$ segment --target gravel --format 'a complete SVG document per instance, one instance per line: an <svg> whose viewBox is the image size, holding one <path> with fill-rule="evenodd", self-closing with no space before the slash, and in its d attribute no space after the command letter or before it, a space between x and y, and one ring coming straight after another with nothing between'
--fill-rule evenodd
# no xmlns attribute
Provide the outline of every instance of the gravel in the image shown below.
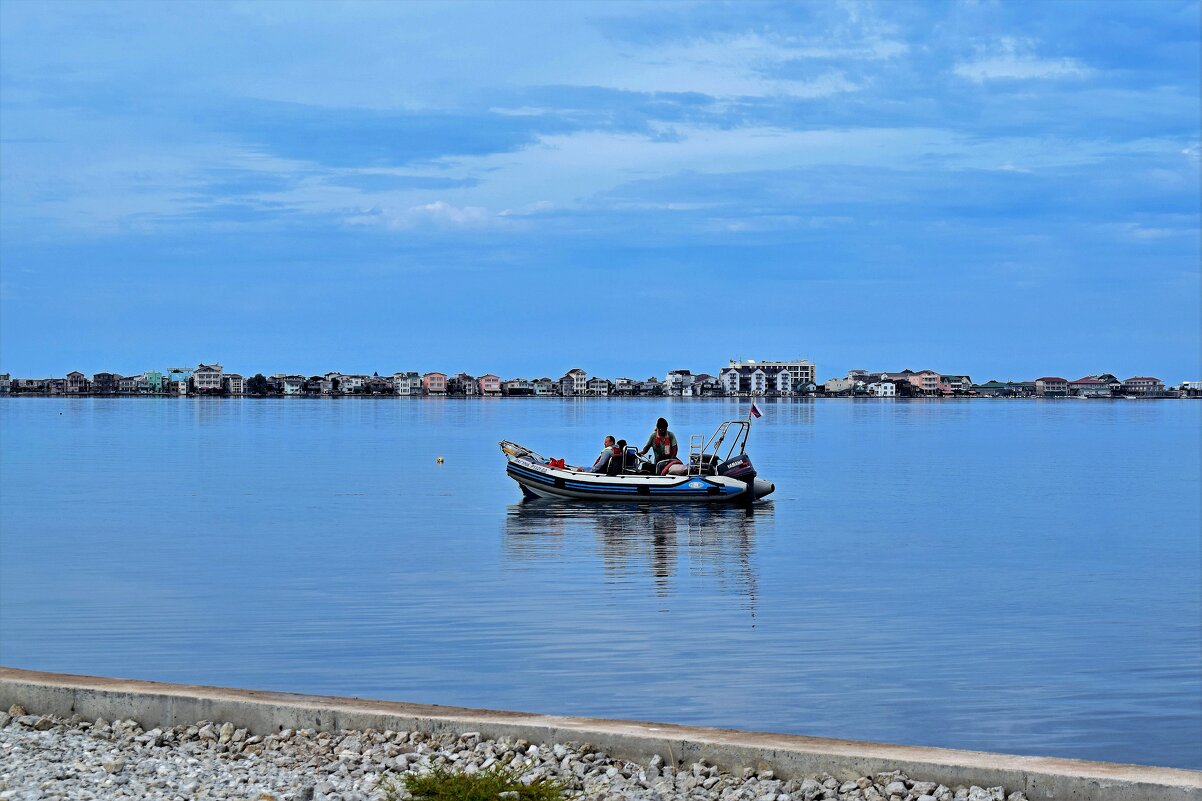
<svg viewBox="0 0 1202 801"><path fill-rule="evenodd" d="M896 771L843 780L824 774L783 781L767 770L732 774L702 761L678 769L655 756L646 765L616 759L588 745L575 743L534 744L518 739L483 740L477 732L431 736L418 732L285 730L261 737L227 722L199 721L191 725L145 730L132 720L89 721L30 715L16 705L0 717L0 801L48 801L52 799L243 799L247 801L377 801L386 797L386 787L407 772L422 773L440 765L470 773L501 765L520 773L525 782L547 777L561 781L576 796L597 801L814 801L820 799L880 801L1027 801L1021 792L1006 794L1002 787L952 787L921 781Z"/></svg>

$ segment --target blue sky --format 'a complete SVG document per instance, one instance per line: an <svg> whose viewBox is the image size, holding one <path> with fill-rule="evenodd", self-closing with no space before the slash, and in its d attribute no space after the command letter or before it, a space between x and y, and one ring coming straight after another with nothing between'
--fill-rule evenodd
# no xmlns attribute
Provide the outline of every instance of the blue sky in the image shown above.
<svg viewBox="0 0 1202 801"><path fill-rule="evenodd" d="M849 369L929 368L987 379L1095 373L1150 374L1174 382L1201 375L1200 10L1198 2L689 3L28 2L2 0L0 18L0 370L23 376L110 369L127 372L214 360L240 372L441 370L553 377L576 365L598 375L643 377L679 367L714 372L730 358L810 357L824 379Z"/></svg>

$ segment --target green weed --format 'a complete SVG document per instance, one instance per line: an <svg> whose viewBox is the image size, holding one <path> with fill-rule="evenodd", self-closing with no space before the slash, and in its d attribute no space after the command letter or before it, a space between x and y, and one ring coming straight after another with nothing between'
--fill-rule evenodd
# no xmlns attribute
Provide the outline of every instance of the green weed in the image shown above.
<svg viewBox="0 0 1202 801"><path fill-rule="evenodd" d="M519 781L521 773L500 767L472 774L453 771L444 766L422 775L407 773L399 778L414 801L567 801L567 791L563 785L553 780L544 779L525 784ZM382 785L387 801L397 801L401 797L399 788L390 780Z"/></svg>

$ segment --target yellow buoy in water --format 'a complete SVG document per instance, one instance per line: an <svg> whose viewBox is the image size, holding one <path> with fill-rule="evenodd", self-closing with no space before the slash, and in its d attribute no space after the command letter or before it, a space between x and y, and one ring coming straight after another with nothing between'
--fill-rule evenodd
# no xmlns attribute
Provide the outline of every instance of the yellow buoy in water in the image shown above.
<svg viewBox="0 0 1202 801"><path fill-rule="evenodd" d="M442 464L444 462L444 458L442 456L438 456L437 458L437 462L438 464Z"/></svg>

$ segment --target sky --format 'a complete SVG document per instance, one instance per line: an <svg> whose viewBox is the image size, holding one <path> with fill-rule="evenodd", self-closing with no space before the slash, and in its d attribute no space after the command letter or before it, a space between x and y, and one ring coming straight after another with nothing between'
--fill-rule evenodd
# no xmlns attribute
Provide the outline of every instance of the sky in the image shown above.
<svg viewBox="0 0 1202 801"><path fill-rule="evenodd" d="M811 358L822 380L852 370L933 369L983 380L1095 374L1154 375L1172 383L1202 377L1202 12L1197 1L720 3L116 2L0 0L0 372L32 377L110 370L125 373L215 361L241 373L433 371L553 378L576 366L600 376L644 378L678 368L715 373L731 358Z"/></svg>

